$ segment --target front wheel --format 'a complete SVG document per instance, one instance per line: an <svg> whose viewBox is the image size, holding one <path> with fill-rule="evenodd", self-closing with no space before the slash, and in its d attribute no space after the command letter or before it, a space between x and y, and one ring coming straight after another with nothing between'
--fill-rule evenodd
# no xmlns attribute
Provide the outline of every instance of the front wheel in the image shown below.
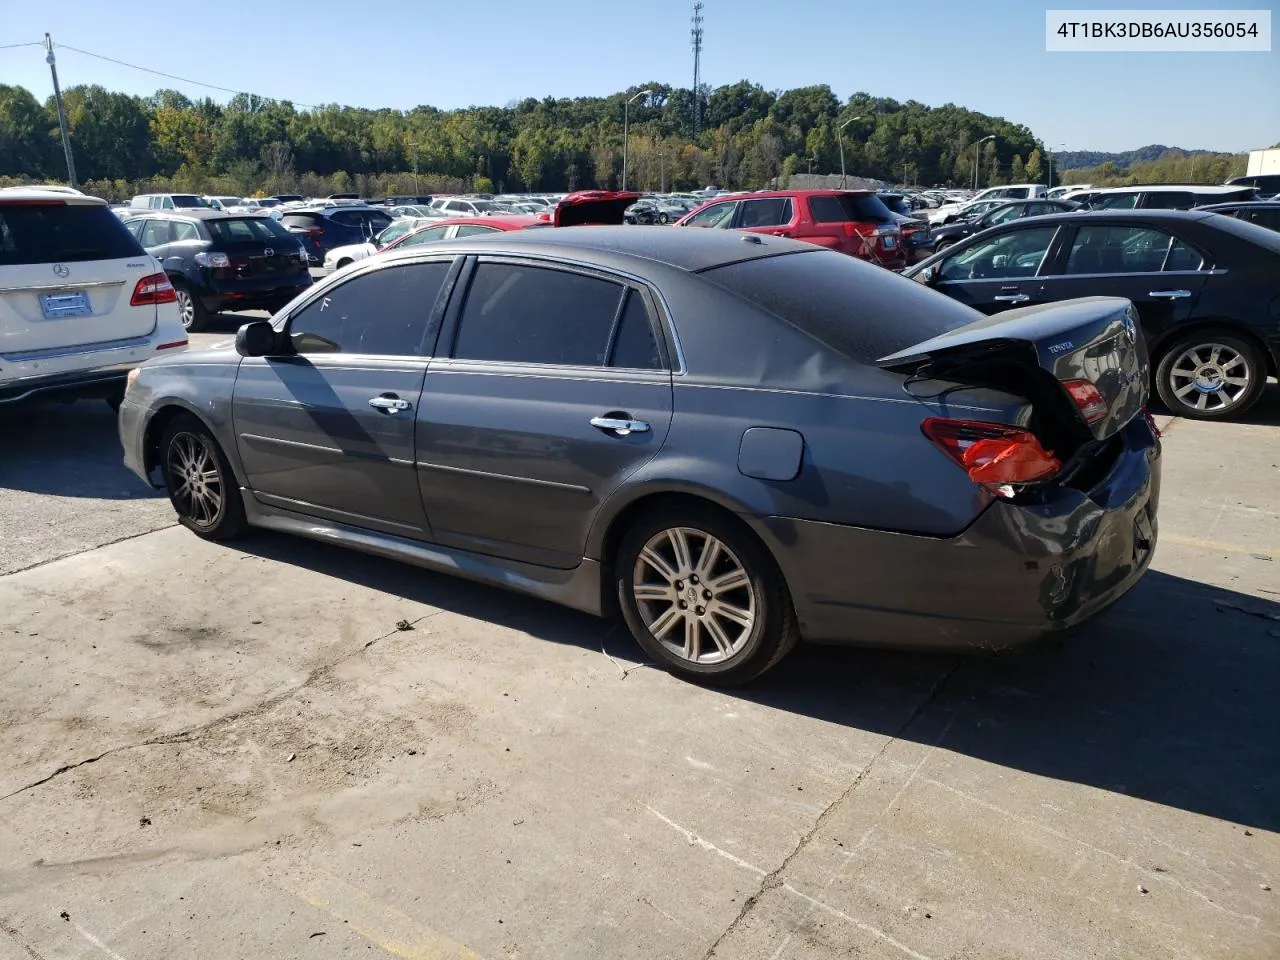
<svg viewBox="0 0 1280 960"><path fill-rule="evenodd" d="M660 213L658 217L658 222L663 225L669 224L669 216L665 213Z"/></svg>
<svg viewBox="0 0 1280 960"><path fill-rule="evenodd" d="M345 258L340 260L336 263L336 269L342 269L348 266L350 266L353 261L349 258Z"/></svg>
<svg viewBox="0 0 1280 960"><path fill-rule="evenodd" d="M1228 419L1242 414L1258 400L1264 390L1267 373L1264 356L1254 344L1223 331L1210 329L1185 335L1176 339L1162 354L1156 373L1156 387L1160 398L1173 414L1193 419L1210 420Z"/></svg>
<svg viewBox="0 0 1280 960"><path fill-rule="evenodd" d="M247 526L243 503L234 475L219 445L207 428L193 416L183 414L165 425L159 444L160 460L168 495L181 524L203 538L213 540L229 540L241 535Z"/></svg>
<svg viewBox="0 0 1280 960"><path fill-rule="evenodd" d="M790 595L771 555L739 523L711 511L681 505L657 509L643 516L625 535L615 558L615 579L620 606L626 625L644 650L673 674L691 681L727 686L750 681L778 663L800 637Z"/></svg>

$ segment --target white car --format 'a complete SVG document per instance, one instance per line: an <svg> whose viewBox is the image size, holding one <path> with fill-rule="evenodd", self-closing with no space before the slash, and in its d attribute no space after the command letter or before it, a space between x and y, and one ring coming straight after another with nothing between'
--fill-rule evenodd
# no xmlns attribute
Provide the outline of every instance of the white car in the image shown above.
<svg viewBox="0 0 1280 960"><path fill-rule="evenodd" d="M945 204L928 212L928 217L930 224L936 226L943 225L953 220L965 217L980 215L988 210L1012 201L1001 198L986 198L954 203Z"/></svg>
<svg viewBox="0 0 1280 960"><path fill-rule="evenodd" d="M396 239L442 217L398 217L369 241L332 248L324 255L323 270L326 274L373 255Z"/></svg>
<svg viewBox="0 0 1280 960"><path fill-rule="evenodd" d="M0 191L0 363L0 405L39 396L98 397L118 406L129 370L156 355L186 348L189 340L179 318L175 290L157 260L147 254L101 198L37 188Z"/></svg>

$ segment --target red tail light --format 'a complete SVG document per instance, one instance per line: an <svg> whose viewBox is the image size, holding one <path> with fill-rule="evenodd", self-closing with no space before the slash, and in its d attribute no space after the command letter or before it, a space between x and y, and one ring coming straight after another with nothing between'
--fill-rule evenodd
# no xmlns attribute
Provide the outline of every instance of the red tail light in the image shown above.
<svg viewBox="0 0 1280 960"><path fill-rule="evenodd" d="M1050 478L1060 470L1062 464L1050 451L1046 451L1035 436L1025 429L992 423L935 418L928 418L921 423L924 434L965 471L975 483L990 488L1038 482Z"/></svg>
<svg viewBox="0 0 1280 960"><path fill-rule="evenodd" d="M1092 381L1081 379L1075 379L1062 382L1064 387L1086 421L1091 424L1105 418L1109 412L1107 403L1098 389Z"/></svg>
<svg viewBox="0 0 1280 960"><path fill-rule="evenodd" d="M176 291L165 273L155 273L141 278L137 283L133 292L130 303L135 306L176 302Z"/></svg>
<svg viewBox="0 0 1280 960"><path fill-rule="evenodd" d="M1153 415L1148 408L1144 407L1142 412L1145 419L1153 434L1157 439L1161 437L1162 433L1157 424Z"/></svg>

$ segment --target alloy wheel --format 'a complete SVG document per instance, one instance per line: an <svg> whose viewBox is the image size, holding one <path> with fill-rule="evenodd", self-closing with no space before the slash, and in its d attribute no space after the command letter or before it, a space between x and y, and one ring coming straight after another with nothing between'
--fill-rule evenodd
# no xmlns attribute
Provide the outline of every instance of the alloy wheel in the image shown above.
<svg viewBox="0 0 1280 960"><path fill-rule="evenodd" d="M223 505L224 485L216 454L204 438L194 433L180 432L172 437L168 447L166 462L172 501L179 512L200 527L212 527L218 519Z"/></svg>
<svg viewBox="0 0 1280 960"><path fill-rule="evenodd" d="M756 621L758 605L751 577L738 556L716 537L691 527L674 527L660 531L648 540L636 559L632 573L632 593L646 629L675 656L694 663L713 664L731 659L746 645Z"/></svg>
<svg viewBox="0 0 1280 960"><path fill-rule="evenodd" d="M186 290L182 288L178 288L175 292L180 317L183 327L189 329L192 325L195 318L195 303L190 293Z"/></svg>
<svg viewBox="0 0 1280 960"><path fill-rule="evenodd" d="M1234 406L1250 391L1252 371L1246 357L1232 347L1219 343L1205 343L1189 347L1176 358L1168 370L1169 383L1173 394L1182 404L1199 412L1219 412Z"/></svg>

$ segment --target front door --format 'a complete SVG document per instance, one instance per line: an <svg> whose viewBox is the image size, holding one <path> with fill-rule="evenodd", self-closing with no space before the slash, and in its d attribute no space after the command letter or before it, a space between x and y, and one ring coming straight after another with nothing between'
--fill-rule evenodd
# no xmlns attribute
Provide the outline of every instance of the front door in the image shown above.
<svg viewBox="0 0 1280 960"><path fill-rule="evenodd" d="M627 477L658 453L673 416L671 375L655 306L647 291L618 278L497 258L482 258L474 268L463 304L451 308L438 351L443 358L431 361L419 410L417 455L422 496L435 540L470 551L566 569L580 564L588 530L601 504Z"/></svg>
<svg viewBox="0 0 1280 960"><path fill-rule="evenodd" d="M288 347L283 355L242 361L234 390L233 411L239 455L256 499L271 505L401 535L424 538L429 535L416 480L414 423L427 364L429 318L449 272L450 260L399 265L353 277L309 301L286 320Z"/></svg>
<svg viewBox="0 0 1280 960"><path fill-rule="evenodd" d="M1046 302L1050 299L1038 274L1060 228L1052 225L1030 225L1003 229L996 235L980 240L944 258L939 265L936 289L987 314Z"/></svg>

